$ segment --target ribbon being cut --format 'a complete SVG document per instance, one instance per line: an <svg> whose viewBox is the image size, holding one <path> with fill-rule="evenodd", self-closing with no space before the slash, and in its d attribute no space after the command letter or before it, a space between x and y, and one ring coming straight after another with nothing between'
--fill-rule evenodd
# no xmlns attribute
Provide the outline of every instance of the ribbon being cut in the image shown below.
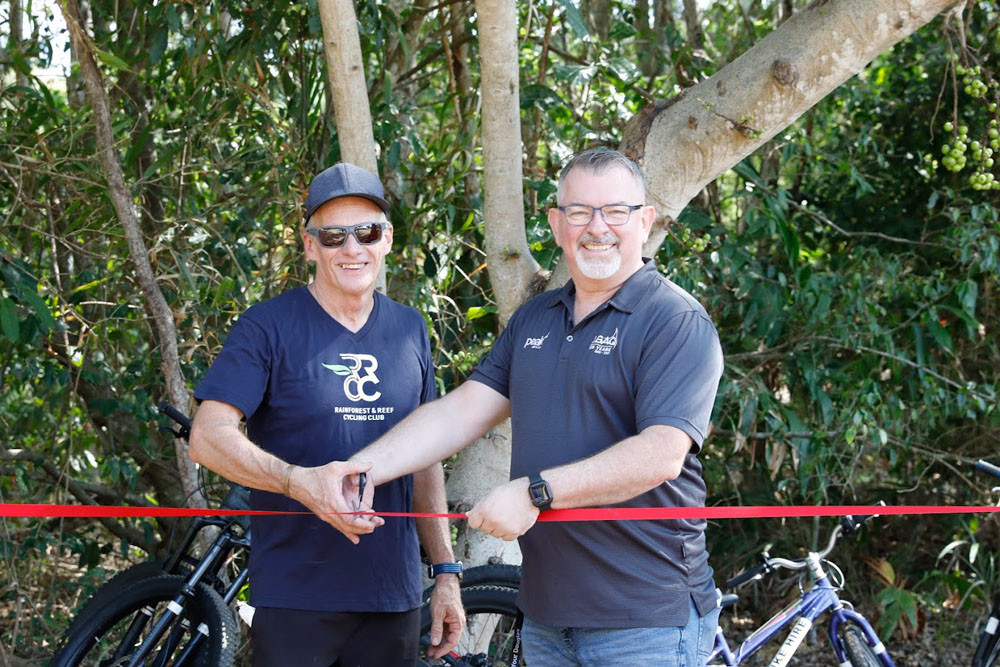
<svg viewBox="0 0 1000 667"><path fill-rule="evenodd" d="M674 507L625 508L613 507L549 510L539 515L539 522L561 522L627 520L725 519L806 517L856 515L895 515L989 513L1000 511L1000 507L987 505L833 505L803 506L752 506ZM284 515L311 514L306 512L154 507L6 503L0 505L0 517L33 517L56 518L67 517L90 518L170 517L253 515ZM353 512L351 514L376 514L383 517L432 517L460 519L467 516L461 513Z"/></svg>

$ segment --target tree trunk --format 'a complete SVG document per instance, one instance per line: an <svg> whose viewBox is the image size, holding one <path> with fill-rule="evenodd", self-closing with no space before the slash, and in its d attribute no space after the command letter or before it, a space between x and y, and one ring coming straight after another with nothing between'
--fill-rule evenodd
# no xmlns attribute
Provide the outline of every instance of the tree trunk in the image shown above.
<svg viewBox="0 0 1000 667"><path fill-rule="evenodd" d="M369 102L356 15L353 4L350 0L319 0L318 4L324 38L324 45L330 89L332 95L341 160L360 166L378 175L377 150L374 140ZM386 288L385 269L383 264L375 288L384 293Z"/></svg>
<svg viewBox="0 0 1000 667"><path fill-rule="evenodd" d="M377 154L373 134L371 117L354 4L348 0L320 0L319 7L322 25L330 88L333 98L341 160L355 164L377 174Z"/></svg>
<svg viewBox="0 0 1000 667"><path fill-rule="evenodd" d="M110 197L127 240L139 284L151 314L160 349L162 370L167 386L167 395L174 405L186 410L191 401L180 369L177 345L177 336L172 313L158 285L140 229L132 195L126 185L119 160L115 152L109 105L101 74L94 59L90 39L83 28L76 0L64 0L60 5L79 64L81 74L93 112L100 163L108 184ZM205 502L197 483L196 465L189 459L187 441L175 438L175 456L183 487L191 505L204 508Z"/></svg>
<svg viewBox="0 0 1000 667"><path fill-rule="evenodd" d="M782 23L792 16L794 12L792 4L792 0L781 0L775 3L776 11L776 23L778 24Z"/></svg>
<svg viewBox="0 0 1000 667"><path fill-rule="evenodd" d="M590 0L585 5L585 10L590 28L601 40L606 40L609 33L611 21L611 8L609 0Z"/></svg>
<svg viewBox="0 0 1000 667"><path fill-rule="evenodd" d="M392 10L397 16L402 15L409 5L408 10L399 30L390 32L385 50L385 71L391 76L395 94L401 97L409 97L413 92L413 82L397 86L403 74L411 70L416 65L416 56L419 50L420 31L430 10L427 5L431 4L426 0L412 3L397 1L389 3Z"/></svg>
<svg viewBox="0 0 1000 667"><path fill-rule="evenodd" d="M492 489L509 478L511 447L511 426L508 418L484 437L462 451L459 455L455 465L447 479L447 496L458 512L466 512ZM459 525L457 544L455 549L456 557L469 565L477 565L495 562L518 564L522 561L517 541L507 542L468 528L463 520Z"/></svg>
<svg viewBox="0 0 1000 667"><path fill-rule="evenodd" d="M20 51L23 37L23 10L21 0L11 0L10 7L10 14L9 18L10 32L7 45L8 52ZM15 79L18 86L26 86L28 82L27 75L17 69Z"/></svg>
<svg viewBox="0 0 1000 667"><path fill-rule="evenodd" d="M496 298L500 323L504 326L516 308L527 299L539 266L530 253L525 234L522 182L522 162L516 10L514 3L503 0L477 0L482 100L482 135L485 178L484 222L489 276ZM463 450L448 481L448 498L461 507L470 507L509 475L510 445L510 424L508 419L485 437ZM475 531L467 531L463 525L460 530L459 553L472 564L483 563L496 556L507 562L520 563L520 555L516 542L505 543Z"/></svg>
<svg viewBox="0 0 1000 667"><path fill-rule="evenodd" d="M482 100L482 132L485 195L484 204L485 238L489 274L496 298L501 325L505 326L512 313L529 295L529 289L539 266L530 253L525 233L522 181L522 155L519 98L519 82L516 8L514 3L501 0L478 0L476 6L478 15Z"/></svg>
<svg viewBox="0 0 1000 667"><path fill-rule="evenodd" d="M459 110L458 114L462 136L467 137L471 148L476 133L479 113L477 111L479 96L468 66L469 54L470 29L468 19L471 15L472 5L467 3L458 3L449 8L450 15L446 39L450 40L451 68L454 75ZM472 202L479 196L481 189L479 174L473 169L468 169L464 175L465 189L465 199L470 209L474 206Z"/></svg>

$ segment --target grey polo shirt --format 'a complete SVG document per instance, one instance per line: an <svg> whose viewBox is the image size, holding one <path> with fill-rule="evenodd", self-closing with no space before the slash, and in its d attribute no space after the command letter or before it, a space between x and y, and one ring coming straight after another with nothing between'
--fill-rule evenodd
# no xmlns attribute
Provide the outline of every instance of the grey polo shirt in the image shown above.
<svg viewBox="0 0 1000 667"><path fill-rule="evenodd" d="M574 327L572 318L575 289L572 283L532 299L517 310L491 351L470 377L510 398L513 430L511 479L588 457L653 425L671 425L687 433L695 443L678 478L616 506L624 507L705 506L706 492L697 455L705 435L722 370L723 358L716 330L703 308L693 297L657 272L654 262L649 260L621 286L616 294ZM518 605L532 621L554 626L627 628L680 626L687 623L692 599L702 616L717 605L704 537L705 520L619 521L537 523L521 539L523 573Z"/></svg>

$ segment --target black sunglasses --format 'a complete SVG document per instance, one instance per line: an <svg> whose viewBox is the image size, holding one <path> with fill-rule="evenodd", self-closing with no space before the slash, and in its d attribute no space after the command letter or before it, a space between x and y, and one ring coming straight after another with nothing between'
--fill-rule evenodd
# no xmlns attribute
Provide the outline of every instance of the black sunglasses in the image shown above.
<svg viewBox="0 0 1000 667"><path fill-rule="evenodd" d="M353 233L357 241L363 245L370 245L382 240L387 222L366 222L350 226L326 226L315 228L305 228L306 232L316 238L323 247L340 247L344 245L349 234Z"/></svg>

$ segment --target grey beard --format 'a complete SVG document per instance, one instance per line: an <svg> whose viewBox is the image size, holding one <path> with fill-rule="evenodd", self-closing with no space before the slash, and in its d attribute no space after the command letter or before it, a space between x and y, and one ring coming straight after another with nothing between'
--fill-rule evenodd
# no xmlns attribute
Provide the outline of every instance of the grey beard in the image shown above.
<svg viewBox="0 0 1000 667"><path fill-rule="evenodd" d="M602 280L610 277L618 271L621 265L621 252L615 252L606 258L600 259L584 258L582 244L587 242L594 243L610 242L614 243L617 239L600 238L586 235L579 240L576 252L577 267L584 276L593 280Z"/></svg>

